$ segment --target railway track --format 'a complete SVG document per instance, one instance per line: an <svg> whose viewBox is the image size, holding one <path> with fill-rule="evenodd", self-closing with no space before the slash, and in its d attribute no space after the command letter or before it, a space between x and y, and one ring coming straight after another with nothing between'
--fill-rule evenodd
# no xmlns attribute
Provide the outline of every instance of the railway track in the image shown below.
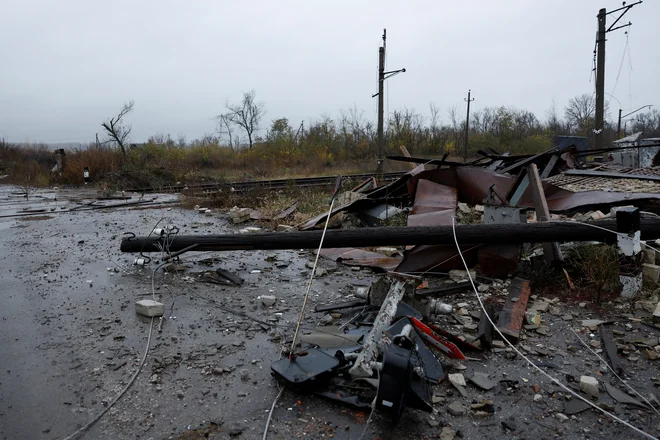
<svg viewBox="0 0 660 440"><path fill-rule="evenodd" d="M209 193L220 191L244 192L249 190L258 188L271 189L280 189L290 187L309 187L333 185L336 180L336 176L330 176L326 177L313 177L286 179L254 180L230 182L218 182L201 184L181 185L174 185L157 187L130 189L126 192L149 193L179 193L185 191L190 191L196 193ZM345 175L344 179L353 181L358 183L375 176L371 172L369 174L357 174ZM383 174L383 180L388 182L398 179L406 173L404 172L392 172Z"/></svg>

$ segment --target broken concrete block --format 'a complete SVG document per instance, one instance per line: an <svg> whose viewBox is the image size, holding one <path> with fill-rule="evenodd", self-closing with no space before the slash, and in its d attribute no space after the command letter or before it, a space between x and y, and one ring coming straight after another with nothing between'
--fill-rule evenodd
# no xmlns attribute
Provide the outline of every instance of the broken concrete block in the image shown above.
<svg viewBox="0 0 660 440"><path fill-rule="evenodd" d="M447 406L447 410L450 415L455 416L461 416L465 414L466 413L466 409L460 402L456 401Z"/></svg>
<svg viewBox="0 0 660 440"><path fill-rule="evenodd" d="M548 302L540 300L536 300L528 309L528 311L536 311L544 313L548 311L550 305Z"/></svg>
<svg viewBox="0 0 660 440"><path fill-rule="evenodd" d="M288 225L278 225L277 228L277 232L291 232L296 231L296 227Z"/></svg>
<svg viewBox="0 0 660 440"><path fill-rule="evenodd" d="M465 387L466 385L465 379L462 373L452 373L448 375L448 378L451 383L456 386L457 385Z"/></svg>
<svg viewBox="0 0 660 440"><path fill-rule="evenodd" d="M580 376L580 390L591 396L599 396L599 383L597 379L593 377L589 376Z"/></svg>
<svg viewBox="0 0 660 440"><path fill-rule="evenodd" d="M643 262L646 263L652 264L656 264L656 253L654 249L651 249L645 246L643 246Z"/></svg>
<svg viewBox="0 0 660 440"><path fill-rule="evenodd" d="M656 307L654 312L653 313L653 321L656 322L660 322L660 302L659 302Z"/></svg>
<svg viewBox="0 0 660 440"><path fill-rule="evenodd" d="M471 209L470 208L466 203L460 202L459 202L457 206L460 211L467 214L471 213Z"/></svg>
<svg viewBox="0 0 660 440"><path fill-rule="evenodd" d="M589 217L593 220L597 220L605 218L605 214L600 211L594 211L596 212L592 212Z"/></svg>
<svg viewBox="0 0 660 440"><path fill-rule="evenodd" d="M236 224L242 223L248 221L250 218L250 208L241 208L235 207L230 210L229 214L231 218L233 223Z"/></svg>
<svg viewBox="0 0 660 440"><path fill-rule="evenodd" d="M540 314L536 311L529 311L525 312L525 321L530 325L535 325L537 326L541 324L541 318Z"/></svg>
<svg viewBox="0 0 660 440"><path fill-rule="evenodd" d="M456 270L450 270L449 272L449 276L452 281L456 282L461 281L469 279L468 278L467 272L463 270L459 270L455 269ZM471 269L470 274L472 278L472 279L476 278L476 271L472 270Z"/></svg>
<svg viewBox="0 0 660 440"><path fill-rule="evenodd" d="M269 307L274 305L276 301L276 296L272 295L262 295L261 298L262 303L266 306Z"/></svg>
<svg viewBox="0 0 660 440"><path fill-rule="evenodd" d="M137 313L144 316L151 317L156 317L164 315L164 304L154 300L146 299L135 302L135 308Z"/></svg>
<svg viewBox="0 0 660 440"><path fill-rule="evenodd" d="M647 263L643 263L642 267L643 271L643 277L644 281L650 282L657 285L660 278L660 266L653 264Z"/></svg>

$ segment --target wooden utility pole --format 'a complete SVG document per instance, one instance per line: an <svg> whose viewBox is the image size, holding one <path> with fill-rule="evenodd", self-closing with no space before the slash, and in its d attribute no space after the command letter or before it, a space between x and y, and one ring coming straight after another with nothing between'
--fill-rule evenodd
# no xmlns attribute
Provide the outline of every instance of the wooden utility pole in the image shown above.
<svg viewBox="0 0 660 440"><path fill-rule="evenodd" d="M595 121L594 134L595 132L595 141L594 148L598 150L602 149L603 139L604 117L604 92L605 70L605 50L606 32L605 28L606 22L606 9L602 8L599 12L598 17L597 52L596 85L596 98Z"/></svg>
<svg viewBox="0 0 660 440"><path fill-rule="evenodd" d="M383 132L384 128L384 88L385 66L386 36L386 29L384 29L382 38L383 40L383 44L379 49L378 89L378 108L377 131L377 168L376 172L379 178L382 177L384 161L384 136Z"/></svg>
<svg viewBox="0 0 660 440"><path fill-rule="evenodd" d="M607 12L605 8L600 9L598 15L598 29L596 42L597 48L596 79L596 96L595 125L594 129L595 139L594 148L598 150L603 148L604 122L604 97L605 93L604 89L605 83L605 50L606 34L615 30L630 26L632 22L614 27L628 11L634 6L643 2L641 0L626 6L624 1L624 6L613 11ZM607 29L606 27L606 16L620 11L621 13Z"/></svg>
<svg viewBox="0 0 660 440"><path fill-rule="evenodd" d="M471 90L468 91L468 96L466 100L467 102L467 112L465 128L465 134L464 157L464 163L466 163L468 158L468 146L469 126L470 106L470 102L475 100L474 99L473 97L471 100Z"/></svg>

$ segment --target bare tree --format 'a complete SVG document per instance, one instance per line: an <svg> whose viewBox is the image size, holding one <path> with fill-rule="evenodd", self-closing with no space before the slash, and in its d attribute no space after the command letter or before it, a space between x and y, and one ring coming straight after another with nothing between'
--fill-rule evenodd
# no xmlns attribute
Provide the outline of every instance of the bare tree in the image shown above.
<svg viewBox="0 0 660 440"><path fill-rule="evenodd" d="M229 144L230 148L234 148L233 141L233 136L232 121L228 114L221 114L216 117L217 123L217 132L221 135L225 134L228 136Z"/></svg>
<svg viewBox="0 0 660 440"><path fill-rule="evenodd" d="M185 134L181 133L180 132L177 136L177 140L176 145L178 148L185 148L187 144Z"/></svg>
<svg viewBox="0 0 660 440"><path fill-rule="evenodd" d="M573 127L586 134L594 124L593 119L595 111L595 99L593 95L587 94L583 94L572 98L571 98L565 108L565 117L568 123Z"/></svg>
<svg viewBox="0 0 660 440"><path fill-rule="evenodd" d="M126 151L125 145L133 127L129 125L124 124L123 118L133 110L134 106L134 101L132 100L126 103L118 114L118 115L101 124L105 130L111 141L116 142L125 157Z"/></svg>
<svg viewBox="0 0 660 440"><path fill-rule="evenodd" d="M265 113L264 103L255 101L256 92L252 90L243 94L243 98L240 104L231 104L227 103L226 107L228 111L224 116L232 123L243 129L248 137L249 147L251 149L254 141L253 136L256 131L258 131L261 120Z"/></svg>
<svg viewBox="0 0 660 440"><path fill-rule="evenodd" d="M545 113L546 119L546 123L549 129L555 133L559 133L562 129L562 122L559 117L556 102L553 98L552 104L549 109Z"/></svg>

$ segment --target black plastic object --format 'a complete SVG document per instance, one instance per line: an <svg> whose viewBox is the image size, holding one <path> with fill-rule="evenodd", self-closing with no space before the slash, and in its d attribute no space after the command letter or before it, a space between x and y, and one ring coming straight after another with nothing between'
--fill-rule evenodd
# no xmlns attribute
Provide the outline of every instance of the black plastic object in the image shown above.
<svg viewBox="0 0 660 440"><path fill-rule="evenodd" d="M315 349L310 349L290 359L284 358L275 362L271 365L271 369L276 376L294 385L308 384L311 382L319 382L332 376L341 362L336 358L324 351Z"/></svg>
<svg viewBox="0 0 660 440"><path fill-rule="evenodd" d="M393 318L396 319L402 317L412 316L421 321L423 318L422 314L418 310L411 306L403 302L398 302L397 309Z"/></svg>
<svg viewBox="0 0 660 440"><path fill-rule="evenodd" d="M354 395L350 395L343 391L339 390L333 391L318 391L313 394L315 394L341 403L346 404L362 409L367 409L371 407L371 403L363 400L358 396Z"/></svg>
<svg viewBox="0 0 660 440"><path fill-rule="evenodd" d="M405 407L412 380L413 370L413 365L411 360L412 352L403 348L391 345L384 354L383 359L383 367L381 372L377 397L376 402L376 408L392 417L393 421L398 421Z"/></svg>
<svg viewBox="0 0 660 440"><path fill-rule="evenodd" d="M419 367L423 376L430 382L436 384L446 377L445 376L441 362L431 350L427 347L423 341L414 330L410 335L411 339L415 345L415 349L412 358L414 367ZM391 339L402 331L406 324L412 324L408 318L401 318L386 331L387 336Z"/></svg>
<svg viewBox="0 0 660 440"><path fill-rule="evenodd" d="M626 208L621 208L616 211L616 216L617 232L623 233L627 234L635 232L640 230L640 213L638 207L628 207Z"/></svg>

